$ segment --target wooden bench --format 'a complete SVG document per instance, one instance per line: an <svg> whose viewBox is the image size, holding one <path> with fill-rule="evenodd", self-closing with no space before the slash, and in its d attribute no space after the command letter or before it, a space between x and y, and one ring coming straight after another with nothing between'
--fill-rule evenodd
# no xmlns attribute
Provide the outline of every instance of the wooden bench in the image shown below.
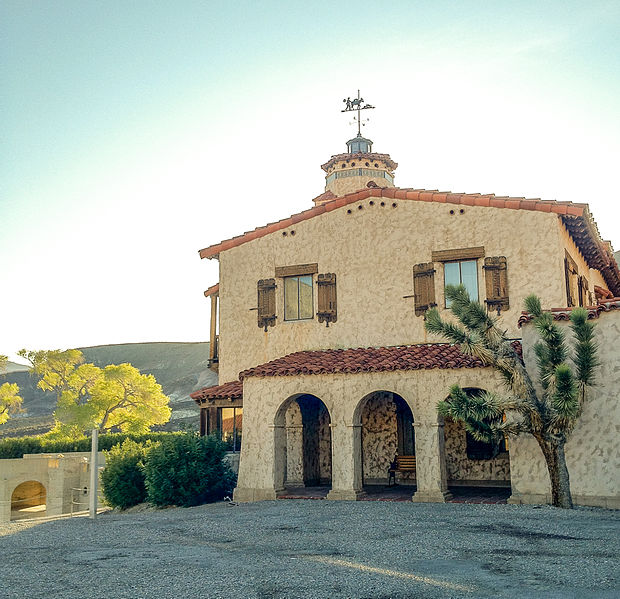
<svg viewBox="0 0 620 599"><path fill-rule="evenodd" d="M388 479L388 486L391 486L391 480L396 484L395 477L396 472L416 472L416 459L415 455L410 456L408 455L397 455L391 465L388 471L389 478Z"/></svg>

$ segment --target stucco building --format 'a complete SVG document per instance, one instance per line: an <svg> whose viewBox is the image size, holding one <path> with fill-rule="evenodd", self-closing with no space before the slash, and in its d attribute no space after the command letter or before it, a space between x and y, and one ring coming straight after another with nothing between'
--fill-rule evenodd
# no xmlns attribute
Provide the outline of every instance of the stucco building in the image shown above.
<svg viewBox="0 0 620 599"><path fill-rule="evenodd" d="M211 366L219 372L219 385L192 393L201 410L201 433L220 432L233 449L241 449L236 501L274 499L289 486L327 485L329 499L358 499L369 484L387 484L389 466L396 456L415 456L414 466L396 473L397 482L415 484L414 501L445 501L451 485L511 485L513 502L537 502L549 499L549 482L540 451L532 439L517 439L498 451L472 440L459 423L442 421L435 410L453 382L470 389L501 390L502 384L497 372L424 331L426 309L435 305L447 316L444 288L449 283L464 283L470 294L496 313L522 353L532 375L532 328L521 315L524 298L534 291L560 320L571 306L590 306L590 316L597 319L605 382L595 388L585 413L566 449L576 502L617 507L620 493L618 443L620 368L617 346L620 326L620 272L609 243L602 240L586 204L394 187L396 164L389 155L372 152L372 142L359 135L347 143L347 153L334 155L323 166L327 186L307 210L201 250L200 257L219 260L219 282L205 291L212 303Z"/></svg>

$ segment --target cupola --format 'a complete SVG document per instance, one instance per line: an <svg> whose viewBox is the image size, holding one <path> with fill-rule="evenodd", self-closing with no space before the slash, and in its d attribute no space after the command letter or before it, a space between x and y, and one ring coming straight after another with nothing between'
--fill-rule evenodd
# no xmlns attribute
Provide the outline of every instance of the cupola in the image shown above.
<svg viewBox="0 0 620 599"><path fill-rule="evenodd" d="M347 113L358 112L353 118L357 123L357 136L346 142L347 148L347 153L333 155L325 164L321 165L326 174L326 182L325 193L314 200L317 205L335 197L345 195L367 187L394 187L394 172L398 165L391 158L388 154L373 153L372 149L373 141L361 135L362 118L361 112L375 108L363 100L358 90L358 98L342 100L347 106L341 111Z"/></svg>

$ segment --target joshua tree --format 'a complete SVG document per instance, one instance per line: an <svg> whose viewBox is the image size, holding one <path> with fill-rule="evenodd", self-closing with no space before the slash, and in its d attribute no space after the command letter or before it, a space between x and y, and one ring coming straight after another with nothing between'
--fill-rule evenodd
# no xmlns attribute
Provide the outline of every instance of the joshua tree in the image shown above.
<svg viewBox="0 0 620 599"><path fill-rule="evenodd" d="M581 413L586 397L586 389L593 384L595 368L598 364L594 339L594 325L588 321L586 309L574 308L570 317L575 349L570 357L564 331L554 322L551 313L542 311L539 299L532 294L525 299L525 308L533 317L533 322L540 336L535 348L542 392L538 393L513 343L497 325L497 319L489 314L480 303L470 300L464 285L446 287L446 296L451 302L450 309L462 326L442 320L436 308L429 310L426 316L426 329L459 344L462 353L478 357L485 365L494 367L502 374L507 392L504 396L487 391L478 395L467 394L459 385L451 386L448 399L437 404L439 413L464 423L465 429L477 440L497 444L506 436L527 433L532 435L539 444L546 462L551 482L552 505L572 509L570 485L564 450L565 444Z"/></svg>

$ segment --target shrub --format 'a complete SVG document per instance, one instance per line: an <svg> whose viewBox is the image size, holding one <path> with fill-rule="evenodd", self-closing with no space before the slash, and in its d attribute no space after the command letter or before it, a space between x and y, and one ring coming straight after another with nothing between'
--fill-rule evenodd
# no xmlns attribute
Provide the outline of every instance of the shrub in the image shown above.
<svg viewBox="0 0 620 599"><path fill-rule="evenodd" d="M159 506L176 505L186 507L220 499L231 493L235 483L235 476L223 459L225 452L225 445L212 436L204 437L188 434L163 439L161 443L152 446L148 452L145 464L146 485L149 503Z"/></svg>
<svg viewBox="0 0 620 599"><path fill-rule="evenodd" d="M88 436L77 440L59 439L51 439L45 436L34 436L32 437L21 437L0 439L0 459L21 458L24 454L49 453L86 452L91 451L91 440ZM155 442L164 438L178 436L185 433L155 432L157 433L133 434L118 433L99 435L99 447L101 451L108 450L121 443L126 439L130 439L139 443L144 443L148 440Z"/></svg>
<svg viewBox="0 0 620 599"><path fill-rule="evenodd" d="M102 491L106 502L110 506L124 509L146 501L146 496L144 465L145 457L148 450L147 445L137 443L127 438L123 443L113 446L110 450L105 452L106 464L101 476Z"/></svg>

